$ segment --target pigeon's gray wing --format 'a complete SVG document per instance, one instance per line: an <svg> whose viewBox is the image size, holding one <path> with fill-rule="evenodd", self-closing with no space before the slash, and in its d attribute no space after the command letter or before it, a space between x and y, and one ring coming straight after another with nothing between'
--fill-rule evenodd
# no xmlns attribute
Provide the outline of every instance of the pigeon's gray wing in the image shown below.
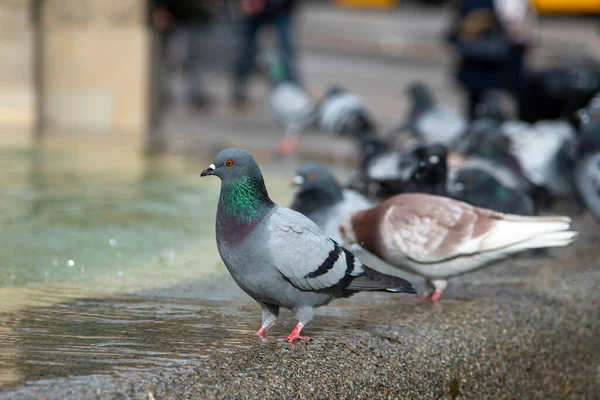
<svg viewBox="0 0 600 400"><path fill-rule="evenodd" d="M326 236L322 232L313 222L301 214L287 208L279 207L271 216L267 222L270 233L267 245L277 270L294 286L302 290L321 290L338 286L343 286L352 289L350 285L353 280L365 273L362 263L354 255Z"/></svg>

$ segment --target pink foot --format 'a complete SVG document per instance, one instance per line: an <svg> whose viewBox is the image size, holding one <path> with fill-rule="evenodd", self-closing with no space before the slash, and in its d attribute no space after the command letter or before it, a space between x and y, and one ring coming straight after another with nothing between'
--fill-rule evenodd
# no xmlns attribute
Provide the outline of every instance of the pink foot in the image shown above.
<svg viewBox="0 0 600 400"><path fill-rule="evenodd" d="M280 140L277 145L277 150L280 155L284 156L288 156L292 154L296 151L296 148L298 143L298 139L294 137L289 137L289 136Z"/></svg>
<svg viewBox="0 0 600 400"><path fill-rule="evenodd" d="M266 334L269 328L260 328L256 334L256 335L263 339L266 338Z"/></svg>
<svg viewBox="0 0 600 400"><path fill-rule="evenodd" d="M443 292L442 290L436 290L431 293L425 296L419 296L417 297L417 301L422 302L437 302Z"/></svg>
<svg viewBox="0 0 600 400"><path fill-rule="evenodd" d="M441 290L436 290L431 294L430 299L430 301L433 302L437 302L441 295L442 295L443 291Z"/></svg>
<svg viewBox="0 0 600 400"><path fill-rule="evenodd" d="M285 336L285 339L290 343L292 343L297 340L302 340L307 341L311 339L301 336L300 337L300 333L304 325L305 324L299 323L298 323L293 330L288 336Z"/></svg>

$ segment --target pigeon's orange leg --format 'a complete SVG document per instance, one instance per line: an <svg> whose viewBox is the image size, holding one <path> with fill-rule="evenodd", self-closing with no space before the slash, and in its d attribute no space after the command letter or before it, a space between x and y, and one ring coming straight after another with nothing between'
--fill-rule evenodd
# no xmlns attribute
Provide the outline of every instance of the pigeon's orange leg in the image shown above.
<svg viewBox="0 0 600 400"><path fill-rule="evenodd" d="M448 282L445 280L432 280L427 282L430 289L425 296L417 298L419 301L426 302L428 301L433 302L437 302L446 288Z"/></svg>
<svg viewBox="0 0 600 400"><path fill-rule="evenodd" d="M442 295L443 291L444 290L434 290L429 297L429 300L432 302L437 302L441 295Z"/></svg>
<svg viewBox="0 0 600 400"><path fill-rule="evenodd" d="M266 334L271 327L275 324L275 321L271 321L267 326L262 326L258 331L256 334L258 336L263 339L266 338Z"/></svg>
<svg viewBox="0 0 600 400"><path fill-rule="evenodd" d="M311 339L301 336L300 337L300 333L305 324L300 322L299 322L288 336L284 337L291 343L292 343L297 340L303 340L307 341Z"/></svg>

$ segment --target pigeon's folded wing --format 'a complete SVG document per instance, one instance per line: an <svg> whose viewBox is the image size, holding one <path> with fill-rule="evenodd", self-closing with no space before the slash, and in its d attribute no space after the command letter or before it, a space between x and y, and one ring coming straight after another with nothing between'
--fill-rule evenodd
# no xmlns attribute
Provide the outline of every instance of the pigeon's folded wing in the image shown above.
<svg viewBox="0 0 600 400"><path fill-rule="evenodd" d="M423 263L433 263L456 257L488 250L488 247L495 247L486 240L502 218L502 214L489 210L479 209L462 202L443 197L420 194L409 194L399 197L397 202L391 207L393 211L388 212L383 222L383 228L386 235L400 251L412 260Z"/></svg>
<svg viewBox="0 0 600 400"><path fill-rule="evenodd" d="M462 256L495 251L513 252L522 243L528 243L533 239L557 232L566 231L570 226L570 219L566 217L532 217L503 214L491 210L474 207L466 203L443 197L420 194L405 194L397 197L386 213L382 225L384 241L389 243L409 258L421 263L434 263Z"/></svg>
<svg viewBox="0 0 600 400"><path fill-rule="evenodd" d="M281 208L272 214L268 222L270 233L267 245L278 270L291 284L302 290L321 290L337 286L347 286L353 278L364 274L362 263L351 253L323 234L315 224L303 215L289 209Z"/></svg>

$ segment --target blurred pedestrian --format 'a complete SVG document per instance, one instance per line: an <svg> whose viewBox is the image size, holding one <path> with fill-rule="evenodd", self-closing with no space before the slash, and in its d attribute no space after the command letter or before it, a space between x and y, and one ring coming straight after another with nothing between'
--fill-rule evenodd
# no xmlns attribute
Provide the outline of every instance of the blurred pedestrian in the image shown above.
<svg viewBox="0 0 600 400"><path fill-rule="evenodd" d="M505 90L512 94L521 110L527 89L526 55L533 39L536 26L536 20L528 0L459 0L455 19L448 39L458 52L458 61L456 77L467 93L468 113L472 119L476 116L476 107L480 102L485 92L492 90Z"/></svg>
<svg viewBox="0 0 600 400"><path fill-rule="evenodd" d="M295 8L295 0L240 0L240 6L243 16L241 25L237 55L234 74L232 99L234 106L245 106L248 100L246 89L247 78L254 67L258 49L258 37L262 28L266 26L272 26L277 32L280 55L287 71L289 82L300 83L296 65L296 49L293 32L293 16Z"/></svg>
<svg viewBox="0 0 600 400"><path fill-rule="evenodd" d="M163 105L171 100L169 76L175 70L181 67L187 101L196 108L204 108L210 104L210 97L201 79L202 53L200 46L200 40L208 25L212 21L214 14L213 8L216 3L212 0L153 0L152 24L162 34L161 47L161 71L161 101Z"/></svg>

